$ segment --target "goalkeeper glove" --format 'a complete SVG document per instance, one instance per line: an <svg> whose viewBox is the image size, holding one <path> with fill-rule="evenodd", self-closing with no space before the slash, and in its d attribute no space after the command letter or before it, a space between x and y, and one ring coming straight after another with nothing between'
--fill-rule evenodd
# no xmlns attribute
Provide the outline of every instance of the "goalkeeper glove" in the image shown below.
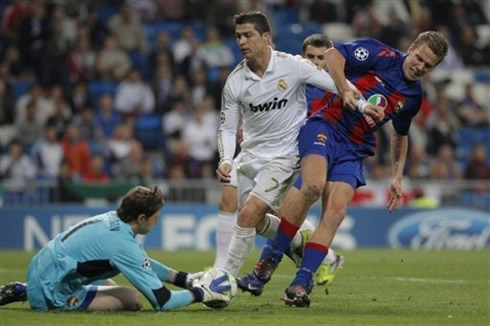
<svg viewBox="0 0 490 326"><path fill-rule="evenodd" d="M189 289L190 289L196 285L193 284L197 284L199 282L201 277L203 276L205 272L203 271L194 273L189 273L187 274L186 283L186 288Z"/></svg>

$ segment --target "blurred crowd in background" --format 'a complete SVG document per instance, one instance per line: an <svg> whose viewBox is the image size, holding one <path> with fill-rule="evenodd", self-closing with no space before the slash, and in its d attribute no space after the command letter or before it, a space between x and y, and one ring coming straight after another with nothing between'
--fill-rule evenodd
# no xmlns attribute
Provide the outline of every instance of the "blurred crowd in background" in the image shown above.
<svg viewBox="0 0 490 326"><path fill-rule="evenodd" d="M1 24L0 58L0 174L6 192L23 192L29 180L60 179L83 183L110 183L116 181L150 183L156 179L177 180L214 178L218 158L216 136L219 120L221 90L229 73L241 58L234 36L233 15L244 10L256 9L268 13L272 23L274 46L279 50L299 54L303 38L313 33L324 33L336 43L366 37L374 37L404 52L419 32L433 28L446 34L451 44L448 58L422 83L426 94L421 110L412 125L406 174L413 179L490 179L490 24L490 0L268 0L260 1L208 0L132 0L128 1L38 0L0 0ZM367 176L373 180L390 177L389 126L378 131L379 154L366 161Z"/></svg>

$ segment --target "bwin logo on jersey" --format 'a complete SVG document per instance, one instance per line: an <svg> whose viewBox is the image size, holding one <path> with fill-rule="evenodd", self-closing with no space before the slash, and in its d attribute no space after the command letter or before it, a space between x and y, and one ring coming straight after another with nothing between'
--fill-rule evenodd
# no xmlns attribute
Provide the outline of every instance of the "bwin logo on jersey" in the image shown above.
<svg viewBox="0 0 490 326"><path fill-rule="evenodd" d="M355 49L354 54L356 58L360 61L365 61L369 56L369 51L366 49L362 47L359 47Z"/></svg>
<svg viewBox="0 0 490 326"><path fill-rule="evenodd" d="M288 101L287 99L283 99L279 101L277 97L274 97L273 101L261 104L255 105L252 103L248 104L252 112L260 112L278 109L285 107Z"/></svg>

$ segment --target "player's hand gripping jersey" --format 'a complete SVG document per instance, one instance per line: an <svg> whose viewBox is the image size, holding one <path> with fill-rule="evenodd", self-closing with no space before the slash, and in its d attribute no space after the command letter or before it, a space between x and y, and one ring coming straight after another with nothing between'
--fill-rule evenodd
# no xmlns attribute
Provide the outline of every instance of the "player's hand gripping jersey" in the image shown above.
<svg viewBox="0 0 490 326"><path fill-rule="evenodd" d="M359 158L374 154L375 146L374 130L391 119L397 133L401 135L407 135L412 119L419 110L422 98L421 82L406 80L403 73L403 63L406 57L400 52L374 39L368 39L349 43L339 44L334 47L346 58L345 72L347 79L353 83L369 103L383 107L385 115L384 120L375 123L370 117L357 111L344 109L342 105L342 98L332 93L327 93L322 101L327 104L312 119L327 119L336 131L346 136L357 148L357 154Z"/></svg>
<svg viewBox="0 0 490 326"><path fill-rule="evenodd" d="M329 75L309 61L282 52L272 51L270 62L263 76L259 77L251 71L243 60L228 77L222 96L221 123L218 139L221 160L231 162L235 149L235 136L238 123L241 115L244 126L243 142L241 144L242 152L248 152L258 157L269 158L291 155L297 155L297 137L306 117L306 111L305 84L308 83L331 92L336 92L335 84Z"/></svg>

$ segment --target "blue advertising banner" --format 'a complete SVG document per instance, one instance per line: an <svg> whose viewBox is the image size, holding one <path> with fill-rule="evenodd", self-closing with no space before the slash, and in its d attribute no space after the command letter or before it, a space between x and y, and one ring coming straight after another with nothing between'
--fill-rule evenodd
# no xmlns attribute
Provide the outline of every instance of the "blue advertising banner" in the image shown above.
<svg viewBox="0 0 490 326"><path fill-rule="evenodd" d="M403 209L390 214L385 208L351 208L336 234L332 247L347 250L362 247L379 247L425 249L464 249L469 250L490 247L490 213L464 208L449 208L429 210ZM53 236L86 218L115 208L114 207L90 208L83 206L50 206L52 207L0 208L0 249L23 249L28 250L37 249L45 245ZM165 250L193 249L198 250L212 250L215 246L215 236L217 221L217 208L212 205L191 204L187 205L177 205L167 204L163 210L160 222L151 233L139 239L146 248L157 248ZM307 219L315 225L318 221L321 213L320 207L314 206ZM260 236L256 236L256 245L261 247L265 240Z"/></svg>

